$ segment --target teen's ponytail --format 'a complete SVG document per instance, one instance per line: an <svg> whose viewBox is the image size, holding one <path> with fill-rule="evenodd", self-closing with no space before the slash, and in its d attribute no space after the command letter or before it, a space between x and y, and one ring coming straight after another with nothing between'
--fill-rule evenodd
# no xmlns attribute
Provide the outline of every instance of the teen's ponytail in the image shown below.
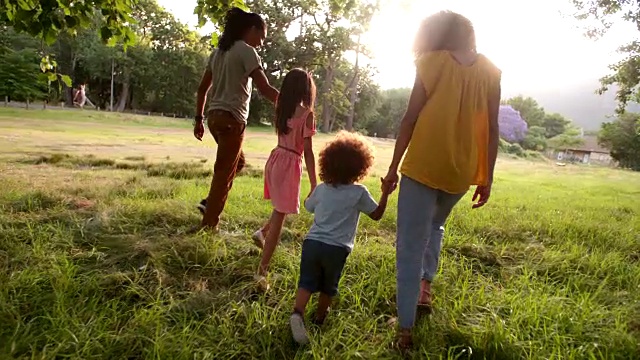
<svg viewBox="0 0 640 360"><path fill-rule="evenodd" d="M242 39L246 32L248 30L254 27L264 30L266 29L266 23L258 14L246 12L239 8L235 7L226 12L223 27L224 29L218 43L218 49L222 51L228 51L233 45L237 41Z"/></svg>

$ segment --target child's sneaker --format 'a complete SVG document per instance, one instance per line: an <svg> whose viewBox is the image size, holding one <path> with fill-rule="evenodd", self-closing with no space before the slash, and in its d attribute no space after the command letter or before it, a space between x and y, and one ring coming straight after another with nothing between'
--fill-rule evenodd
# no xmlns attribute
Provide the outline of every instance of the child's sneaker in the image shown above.
<svg viewBox="0 0 640 360"><path fill-rule="evenodd" d="M203 216L206 210L207 201L206 199L202 199L197 206L197 208L201 213Z"/></svg>
<svg viewBox="0 0 640 360"><path fill-rule="evenodd" d="M290 320L290 325L293 337L296 342L301 345L305 345L308 344L309 340L302 316L296 312L291 315Z"/></svg>
<svg viewBox="0 0 640 360"><path fill-rule="evenodd" d="M258 230L252 235L252 239L254 243L258 248L263 249L264 247L265 242L265 238L262 228Z"/></svg>

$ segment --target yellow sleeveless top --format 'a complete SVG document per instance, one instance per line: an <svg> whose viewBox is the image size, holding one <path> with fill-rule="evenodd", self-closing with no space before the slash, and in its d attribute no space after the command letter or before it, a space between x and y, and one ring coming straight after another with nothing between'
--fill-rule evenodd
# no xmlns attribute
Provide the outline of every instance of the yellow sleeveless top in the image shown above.
<svg viewBox="0 0 640 360"><path fill-rule="evenodd" d="M484 56L479 54L475 64L468 66L460 65L448 51L427 52L416 60L417 75L421 80L428 99L419 115L400 171L404 175L427 186L453 194L465 193L471 185L487 185L489 178L488 170L489 114L488 107L489 93L500 85L501 71Z"/></svg>

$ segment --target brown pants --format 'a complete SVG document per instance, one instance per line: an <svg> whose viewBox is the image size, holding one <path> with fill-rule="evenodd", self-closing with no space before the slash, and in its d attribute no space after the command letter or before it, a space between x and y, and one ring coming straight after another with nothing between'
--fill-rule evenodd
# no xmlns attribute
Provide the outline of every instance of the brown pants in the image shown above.
<svg viewBox="0 0 640 360"><path fill-rule="evenodd" d="M214 139L218 145L213 177L207 201L206 209L202 223L203 226L215 228L218 224L234 179L237 173L241 171L245 165L245 158L242 150L242 146L246 125L234 118L232 114L228 112L220 110L213 110L209 112L207 120L208 127Z"/></svg>

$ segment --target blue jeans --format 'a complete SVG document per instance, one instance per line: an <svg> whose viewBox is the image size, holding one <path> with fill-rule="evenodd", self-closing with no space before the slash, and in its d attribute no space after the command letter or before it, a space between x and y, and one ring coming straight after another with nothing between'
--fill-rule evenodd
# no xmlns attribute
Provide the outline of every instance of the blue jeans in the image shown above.
<svg viewBox="0 0 640 360"><path fill-rule="evenodd" d="M403 175L401 180L398 201L397 226L396 260L397 282L397 301L399 324L402 329L408 329L413 327L415 320L420 288L421 279L432 281L437 271L446 219L457 202L462 198L464 194L451 194L431 188Z"/></svg>

